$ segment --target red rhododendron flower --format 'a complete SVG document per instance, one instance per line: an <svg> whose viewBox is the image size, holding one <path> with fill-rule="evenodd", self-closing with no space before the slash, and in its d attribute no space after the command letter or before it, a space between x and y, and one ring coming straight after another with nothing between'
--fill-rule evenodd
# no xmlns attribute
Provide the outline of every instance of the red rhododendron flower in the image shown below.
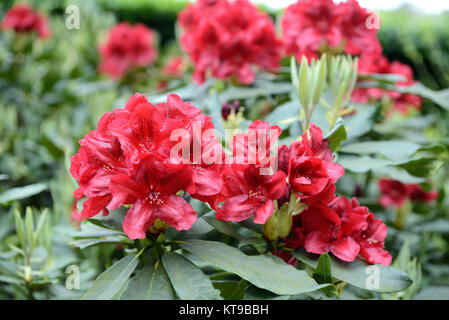
<svg viewBox="0 0 449 320"><path fill-rule="evenodd" d="M334 184L340 177L344 175L344 168L333 161L333 156L327 141L323 139L322 131L312 123L309 131L304 134L301 141L296 141L291 144L288 171L289 183L291 190L299 194L303 202L310 203L316 201L320 201L327 203L333 200L335 189Z"/></svg>
<svg viewBox="0 0 449 320"><path fill-rule="evenodd" d="M148 65L155 61L158 55L156 44L156 37L155 33L142 24L137 24L133 26L126 22L122 22L113 27L110 31L105 43L100 46L99 50L101 57L101 62L99 67L99 71L114 78L119 78L125 75L131 69L137 67L143 67Z"/></svg>
<svg viewBox="0 0 449 320"><path fill-rule="evenodd" d="M152 226L156 219L160 219L178 230L186 230L190 228L196 220L196 214L190 204L185 201L182 197L177 195L178 191L187 189L191 183L192 171L188 166L170 163L159 156L151 154L142 154L137 165L134 165L131 175L115 175L111 180L110 189L114 197L114 203L117 207L122 204L133 204L131 208L127 213L123 225L123 229L130 239L144 238L146 230Z"/></svg>
<svg viewBox="0 0 449 320"><path fill-rule="evenodd" d="M259 166L253 165L232 164L225 166L223 174L225 183L223 193L226 200L216 215L217 219L228 221L242 221L254 216L254 222L260 224L264 224L268 218L273 214L274 205L273 201L281 197L284 191L286 180L285 172L279 171L270 176L261 174Z"/></svg>
<svg viewBox="0 0 449 320"><path fill-rule="evenodd" d="M107 113L101 119L97 128L80 141L81 147L77 154L73 156L70 171L75 179L79 182L79 187L74 194L75 198L89 197L83 204L82 218L89 218L101 212L108 214L109 210L118 209L123 203L132 205L125 218L123 229L131 239L143 238L147 229L158 219L163 221L179 230L189 229L196 220L196 215L192 207L180 196L178 192L187 192L194 196L210 196L220 192L222 180L220 164L203 163L203 154L216 154L222 158L221 145L213 135L206 135L207 130L213 130L213 125L209 118L191 104L183 102L181 98L175 95L169 95L166 103L160 103L155 106L148 102L144 95L137 94L130 98L124 109L115 109L113 113ZM199 162L195 162L195 154L189 153L186 157L182 152L185 145L190 150L194 147L199 144L200 157ZM177 135L173 138L173 132L182 132L181 136Z"/></svg>
<svg viewBox="0 0 449 320"><path fill-rule="evenodd" d="M10 8L6 14L2 23L2 29L6 30L11 29L18 33L25 33L34 32L40 37L44 39L51 37L51 31L46 17L41 13L34 10L30 5L26 4L17 4Z"/></svg>
<svg viewBox="0 0 449 320"><path fill-rule="evenodd" d="M406 186L408 191L409 196L412 201L417 201L421 202L430 203L434 201L438 198L439 194L438 191L429 191L431 192L426 191L418 184L410 184Z"/></svg>
<svg viewBox="0 0 449 320"><path fill-rule="evenodd" d="M344 11L331 0L298 0L298 2L287 7L282 18L281 23L283 38L282 36L283 45L287 54L295 55L299 61L304 54L309 58L315 58L319 56L321 50L326 46L334 48L340 45L343 40L343 32L341 24L343 19Z"/></svg>
<svg viewBox="0 0 449 320"><path fill-rule="evenodd" d="M253 82L255 77L253 67L266 68L274 68L279 66L280 54L279 45L273 22L268 16L246 0L229 1L225 0L217 1L201 1L193 5L188 5L186 9L179 14L179 22L184 30L181 40L182 49L188 53L195 67L194 80L201 84L209 72L211 76L221 79L226 79L233 76L237 77L238 81L245 84Z"/></svg>
<svg viewBox="0 0 449 320"><path fill-rule="evenodd" d="M375 264L390 265L392 261L392 257L384 248L384 241L386 237L387 233L387 226L383 223L381 219L374 219L374 215L370 212L367 219L368 226L365 231L362 232L361 236L358 241L360 248L360 255L365 258L367 262L371 264Z"/></svg>
<svg viewBox="0 0 449 320"><path fill-rule="evenodd" d="M169 58L165 65L163 69L163 74L167 77L179 78L182 77L185 71L186 63L184 58L180 56L174 56Z"/></svg>
<svg viewBox="0 0 449 320"><path fill-rule="evenodd" d="M79 187L74 193L74 198L88 197L89 199L84 202L81 214L81 219L90 218L103 211L108 214L106 207L109 203L112 197L109 188L111 176L121 173L127 173L128 169L126 163L125 155L117 138L110 133L108 126L116 116L110 113L106 113L98 122L97 129L89 133L79 142L81 147L78 152L71 159L70 173L79 182Z"/></svg>
<svg viewBox="0 0 449 320"><path fill-rule="evenodd" d="M347 0L349 1L343 2L339 5L344 13L341 22L342 33L345 40L345 45L344 52L353 55L358 55L373 54L378 55L382 52L382 48L377 36L377 30L374 25L372 28L368 28L368 22L373 18L378 19L378 17L374 17L373 13L364 8L360 7L358 1L354 0Z"/></svg>
<svg viewBox="0 0 449 320"><path fill-rule="evenodd" d="M304 247L308 252L320 254L330 252L342 260L350 262L355 260L360 251L360 246L357 242L361 232L366 229L368 225L366 221L368 214L368 208L364 207L360 207L354 198L351 202L344 197L337 198L327 206L310 206L307 210L303 212L303 227L305 236Z"/></svg>
<svg viewBox="0 0 449 320"><path fill-rule="evenodd" d="M379 203L386 207L390 207L394 205L398 207L402 207L406 200L408 196L408 191L406 185L405 185L399 181L387 179L380 179L378 183L381 192L381 196L379 199Z"/></svg>
<svg viewBox="0 0 449 320"><path fill-rule="evenodd" d="M404 204L407 199L409 199L413 202L421 202L430 203L434 201L438 198L438 191L426 191L418 184L404 184L399 181L394 180L390 179L380 179L378 183L381 194L379 199L379 203L386 207L390 207L396 205L399 209Z"/></svg>

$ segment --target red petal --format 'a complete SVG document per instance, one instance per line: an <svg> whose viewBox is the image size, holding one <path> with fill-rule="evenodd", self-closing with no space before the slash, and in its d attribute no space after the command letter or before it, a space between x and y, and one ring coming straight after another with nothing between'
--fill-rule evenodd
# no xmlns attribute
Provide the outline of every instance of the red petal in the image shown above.
<svg viewBox="0 0 449 320"><path fill-rule="evenodd" d="M170 197L163 197L163 203L157 206L157 211L156 216L171 226L178 230L187 230L191 228L197 218L196 213L190 204L188 203L181 197L173 195L168 196Z"/></svg>
<svg viewBox="0 0 449 320"><path fill-rule="evenodd" d="M237 222L245 220L249 218L254 212L255 208L254 204L249 202L247 194L243 194L236 196L229 199L224 203L219 213L217 213L216 218L221 220L228 221L233 221Z"/></svg>
<svg viewBox="0 0 449 320"><path fill-rule="evenodd" d="M265 202L262 206L258 207L254 214L255 216L254 223L261 224L265 224L266 220L273 214L274 205L272 200L267 200L269 201Z"/></svg>
<svg viewBox="0 0 449 320"><path fill-rule="evenodd" d="M305 240L304 246L307 252L319 254L325 253L329 252L330 247L330 243L328 238L322 235L322 233L318 231L315 231L308 234Z"/></svg>
<svg viewBox="0 0 449 320"><path fill-rule="evenodd" d="M145 233L153 224L156 218L154 214L154 207L149 204L149 202L142 200L138 200L131 208L127 213L123 222L123 230L128 236L131 240L145 238Z"/></svg>

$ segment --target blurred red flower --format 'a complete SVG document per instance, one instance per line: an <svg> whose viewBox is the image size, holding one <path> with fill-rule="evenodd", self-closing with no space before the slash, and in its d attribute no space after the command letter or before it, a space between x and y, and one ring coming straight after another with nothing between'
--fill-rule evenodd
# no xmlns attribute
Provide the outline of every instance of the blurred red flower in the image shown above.
<svg viewBox="0 0 449 320"><path fill-rule="evenodd" d="M413 202L421 202L430 203L438 198L438 191L426 191L418 184L404 184L400 181L389 179L379 179L378 185L381 192L381 195L379 199L379 203L385 207L390 207L394 205L399 208L403 206L406 200L409 199Z"/></svg>
<svg viewBox="0 0 449 320"><path fill-rule="evenodd" d="M40 37L44 39L51 37L51 31L46 17L40 12L36 11L28 4L23 3L15 5L8 10L3 20L1 25L3 30L11 29L18 33L25 33L34 32Z"/></svg>
<svg viewBox="0 0 449 320"><path fill-rule="evenodd" d="M379 53L383 50L377 38L377 29L367 27L367 20L373 16L367 9L361 8L357 1L353 0L337 4L332 0L298 0L298 2L287 7L281 21L283 46L287 54L294 55L299 61L304 54L309 58L316 58L326 51L356 55Z"/></svg>
<svg viewBox="0 0 449 320"><path fill-rule="evenodd" d="M101 59L99 71L113 78L120 78L130 71L130 69L137 67L142 67L147 66L156 60L158 53L156 45L156 34L151 30L142 24L131 25L126 22L122 22L113 27L109 32L107 39L99 48Z"/></svg>
<svg viewBox="0 0 449 320"><path fill-rule="evenodd" d="M225 79L235 76L240 83L247 84L252 83L255 78L253 67L266 68L274 68L279 66L280 54L279 41L276 37L274 24L267 14L260 11L247 0L230 1L226 0L202 1L189 5L179 15L179 22L184 31L181 40L182 49L188 53L194 65L194 80L198 83L202 83L208 74L219 79Z"/></svg>
<svg viewBox="0 0 449 320"><path fill-rule="evenodd" d="M211 196L220 192L222 180L221 175L221 165L203 163L202 156L197 163L191 152L186 159L182 153L173 153L174 147L180 143L178 138L187 138L186 145L192 151L196 144L201 147L199 155L215 153L222 158L221 146L215 136L204 133L215 128L209 119L190 103L186 103L177 95L168 95L167 103L160 103L155 106L147 101L145 95L135 94L127 103L124 109L115 109L113 113L107 113L100 120L97 129L88 134L80 142L81 146L77 154L72 157L70 172L79 183L79 187L74 194L75 198L89 197L84 203L81 218L89 218L101 212L106 214L124 204L131 204L123 225L124 231L131 239L142 238L157 218L179 230L189 229L196 220L196 214L191 206L179 195L180 191L187 192L194 197ZM184 135L173 138L173 133L178 130Z"/></svg>

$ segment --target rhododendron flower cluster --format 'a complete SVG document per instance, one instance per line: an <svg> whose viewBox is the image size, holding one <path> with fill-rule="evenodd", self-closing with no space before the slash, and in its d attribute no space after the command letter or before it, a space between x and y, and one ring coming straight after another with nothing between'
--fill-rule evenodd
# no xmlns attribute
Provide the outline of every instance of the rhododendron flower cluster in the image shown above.
<svg viewBox="0 0 449 320"><path fill-rule="evenodd" d="M246 0L231 1L227 0L218 0L216 1L199 1L194 4L189 4L179 15L179 22L184 32L181 38L181 44L184 51L188 53L194 65L194 80L199 83L203 82L208 74L219 79L225 79L235 76L240 83L249 84L255 80L254 67L265 68L273 68L278 67L281 56L280 43L276 36L275 28L273 22L266 13L261 12L258 8Z"/></svg>
<svg viewBox="0 0 449 320"><path fill-rule="evenodd" d="M394 74L403 76L406 80L396 82L396 86L409 86L414 84L412 68L397 61L390 63L382 53L382 48L377 37L377 27L375 21L379 19L375 14L361 7L356 0L350 0L336 4L333 0L300 0L296 3L291 5L286 9L281 22L283 34L283 44L286 54L295 55L299 61L304 54L308 59L316 58L327 51L338 54L344 53L359 57L359 74L364 75L373 73L384 74ZM410 108L420 109L422 100L419 96L395 91L376 88L355 88L352 97L353 102L364 103L380 100L385 96L389 97L397 110L406 113Z"/></svg>
<svg viewBox="0 0 449 320"><path fill-rule="evenodd" d="M1 26L3 30L11 29L18 33L28 33L32 32L36 33L39 37L45 39L51 37L51 31L47 19L43 14L39 12L34 10L29 4L17 4L10 8L6 14L3 21Z"/></svg>
<svg viewBox="0 0 449 320"><path fill-rule="evenodd" d="M101 57L101 62L99 67L99 71L113 78L120 78L127 74L132 69L138 67L143 67L147 66L155 61L158 55L158 51L156 45L156 34L151 30L142 24L131 25L125 21L116 25L111 29L105 42L100 46L99 50Z"/></svg>
<svg viewBox="0 0 449 320"><path fill-rule="evenodd" d="M301 202L307 205L305 210L294 217L290 236L284 240L286 247L295 249L302 246L309 252L319 254L331 252L340 259L346 261L354 261L359 255L369 263L389 265L392 261L389 253L383 249L387 230L386 225L380 220L376 220L366 207L360 206L355 198L350 201L344 197L336 197L335 192L335 183L344 173L344 168L332 161L333 157L327 141L323 137L321 129L312 124L310 130L303 135L300 141L293 142L290 147L282 146L279 150L279 167L288 175L287 194L294 193ZM275 252L291 263L295 261L290 254L280 251Z"/></svg>
<svg viewBox="0 0 449 320"><path fill-rule="evenodd" d="M374 14L363 8L361 8L356 0L350 0L337 4L332 0L298 0L298 2L287 7L281 21L283 36L283 45L287 54L295 55L299 61L304 54L309 58L316 58L322 53L329 50L336 53L345 53L353 55L372 54L377 54L382 51L381 46L377 38L377 32L376 28L368 28L367 21Z"/></svg>
<svg viewBox="0 0 449 320"><path fill-rule="evenodd" d="M132 204L123 223L124 232L132 239L145 238L145 232L159 219L179 230L189 229L196 220L196 214L192 207L182 196L185 191L194 196L209 196L220 191L221 183L219 171L214 165L191 164L170 155L179 139L173 139L171 134L177 130L188 133L189 145L194 145L193 122L201 123L200 133L202 153L207 153L211 150L220 153L220 148L214 149L217 141L215 137L207 138L203 133L209 129L214 129L210 119L189 103L185 103L176 95L169 95L166 103L160 103L155 106L148 102L144 95L136 94L127 103L124 109L116 109L111 113L107 113L100 119L97 129L86 135L80 142L81 146L77 154L72 157L70 172L79 183L79 187L74 193L75 198L89 197L83 204L82 218L89 218L101 212L105 215L124 204Z"/></svg>
<svg viewBox="0 0 449 320"><path fill-rule="evenodd" d="M285 203L297 198L305 210L295 216L290 236L283 240L286 247L295 248L302 246L308 251L314 253L331 252L343 261L354 261L359 255L371 263L389 264L392 257L383 249L387 227L354 199L350 201L343 197L335 197L336 181L344 175L344 168L335 162L328 141L324 139L321 129L314 125L297 141L288 146L277 147L277 140L281 134L281 128L259 120L253 122L246 133L236 133L231 142L232 157L225 155L219 140L215 135L211 118L204 115L201 111L174 94L168 95L167 103L160 103L155 106L148 102L144 95L135 94L127 103L124 109L116 109L111 113L107 113L100 119L97 129L86 135L80 142L81 146L77 154L72 157L70 172L80 185L73 195L77 198L87 197L83 204L81 218L89 218L101 212L106 215L123 205L131 205L123 222L123 229L130 239L144 238L153 224L163 222L179 230L188 230L198 218L193 208L185 199L186 192L198 200L208 203L216 212L216 219L237 222L252 218L255 224L264 224Z"/></svg>
<svg viewBox="0 0 449 320"><path fill-rule="evenodd" d="M381 195L379 199L380 204L385 207L390 207L395 206L400 209L405 203L407 199L413 202L419 202L430 203L436 200L439 196L438 191L426 191L418 184L404 184L400 181L389 179L379 179L378 185L381 192Z"/></svg>
<svg viewBox="0 0 449 320"><path fill-rule="evenodd" d="M169 77L178 78L182 77L184 73L186 70L186 62L184 57L180 56L172 56L174 57L170 57L163 68L163 72L164 76Z"/></svg>

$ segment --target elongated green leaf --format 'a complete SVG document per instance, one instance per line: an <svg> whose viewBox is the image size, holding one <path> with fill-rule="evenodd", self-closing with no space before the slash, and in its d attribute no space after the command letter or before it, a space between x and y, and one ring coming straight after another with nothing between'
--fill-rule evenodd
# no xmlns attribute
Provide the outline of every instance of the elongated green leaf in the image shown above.
<svg viewBox="0 0 449 320"><path fill-rule="evenodd" d="M215 217L215 213L213 211L202 216L201 219L205 220L206 222L218 231L222 233L230 236L238 240L242 240L244 237L236 231L231 223L216 219Z"/></svg>
<svg viewBox="0 0 449 320"><path fill-rule="evenodd" d="M85 239L75 240L68 243L70 245L74 246L78 248L83 249L94 246L109 244L116 244L121 243L122 238L114 237L114 239L109 239L105 240L101 239Z"/></svg>
<svg viewBox="0 0 449 320"><path fill-rule="evenodd" d="M36 183L38 184L34 184L22 187L9 189L1 194L0 195L0 204L8 203L8 202L22 199L27 198L40 193L48 188L49 187L45 184L41 183Z"/></svg>
<svg viewBox="0 0 449 320"><path fill-rule="evenodd" d="M162 260L172 285L179 297L184 300L213 300L220 299L220 292L214 288L209 278L199 269L192 263L184 257L174 252L163 254Z"/></svg>
<svg viewBox="0 0 449 320"><path fill-rule="evenodd" d="M86 300L110 300L120 291L137 266L138 264L138 255L128 255L117 262L99 276L95 281L90 289L83 295L81 299Z"/></svg>
<svg viewBox="0 0 449 320"><path fill-rule="evenodd" d="M374 154L380 154L391 160L396 161L400 161L409 159L412 156L419 150L420 146L417 144L405 141L379 141L359 142L345 145L341 147L340 151L350 153L365 155Z"/></svg>
<svg viewBox="0 0 449 320"><path fill-rule="evenodd" d="M376 265L372 266L360 260L349 263L341 261L331 256L331 268L333 277L356 287L371 291L388 293L393 292L402 291L408 288L412 284L412 280L405 273L390 266ZM318 259L317 255L308 254L302 247L291 254L304 263L314 268L316 268L318 264Z"/></svg>
<svg viewBox="0 0 449 320"><path fill-rule="evenodd" d="M282 260L277 257L264 255L254 256L247 256L238 249L218 242L199 240L191 240L182 243L181 247L199 257L226 271L236 274L260 288L268 290L279 295L293 295L301 293L315 291L327 285L319 285L304 271L298 270L287 264Z"/></svg>
<svg viewBox="0 0 449 320"><path fill-rule="evenodd" d="M331 150L336 151L339 147L342 142L346 140L347 137L347 133L345 127L344 122L342 118L339 118L336 123L334 127L325 138L329 141L329 146Z"/></svg>
<svg viewBox="0 0 449 320"><path fill-rule="evenodd" d="M317 266L313 274L314 279L320 284L325 283L332 283L331 265L331 261L329 255L327 254L322 254L318 260Z"/></svg>
<svg viewBox="0 0 449 320"><path fill-rule="evenodd" d="M161 262L157 262L156 265L148 266L138 271L136 275L131 279L129 284L121 299L124 300L175 300L175 294L167 274Z"/></svg>

